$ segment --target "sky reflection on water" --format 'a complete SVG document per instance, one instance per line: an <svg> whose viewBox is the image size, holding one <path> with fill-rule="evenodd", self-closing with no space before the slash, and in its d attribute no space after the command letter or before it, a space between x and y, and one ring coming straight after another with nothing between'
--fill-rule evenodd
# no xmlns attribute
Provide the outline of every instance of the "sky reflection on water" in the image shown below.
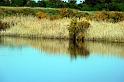
<svg viewBox="0 0 124 82"><path fill-rule="evenodd" d="M124 68L123 70L124 64L124 57L123 52L121 55L120 53L122 48L123 51L123 47L118 44L116 44L116 48L120 50L116 50L115 54L111 54L107 52L109 51L104 50L104 52L99 50L98 52L94 51L97 49L91 48L96 45L95 44L89 48L88 44L84 44L87 46L83 47L84 50L84 47L87 51L85 52L89 51L89 55L87 56L77 55L82 53L79 52L82 52L79 48L75 50L76 47L71 50L70 50L69 43L68 46L63 44L66 42L60 43L62 42L58 42L58 45L61 44L61 48L60 49L53 44L55 42L50 42L50 43L45 41L46 44L42 43L42 47L39 42L38 44L38 41L29 40L21 41L16 44L17 39L4 39L4 42L1 42L0 49L0 82L51 82L78 82L124 82ZM71 51L76 51L77 56L76 58L72 56L71 56L70 52L72 53ZM99 47L97 50L101 48L100 47L101 43L99 46L97 43L96 47ZM32 43L32 45L25 45L28 43ZM107 46L106 49L109 49L110 52L113 53ZM111 49L115 49L112 44L111 48L112 47ZM33 43L37 42L36 45ZM35 46L39 44L37 47ZM59 51L60 53L56 52ZM102 46L105 47L105 46L106 45Z"/></svg>

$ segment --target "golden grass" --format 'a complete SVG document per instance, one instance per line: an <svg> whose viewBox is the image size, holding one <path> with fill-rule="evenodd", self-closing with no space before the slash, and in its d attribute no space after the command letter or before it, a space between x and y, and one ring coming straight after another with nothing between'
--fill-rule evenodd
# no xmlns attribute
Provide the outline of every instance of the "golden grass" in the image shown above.
<svg viewBox="0 0 124 82"><path fill-rule="evenodd" d="M29 36L29 37L32 36L42 37L49 38L69 38L69 36L68 27L72 19L68 18L59 19L51 21L52 20L47 19L43 19L39 20L39 19L33 16L12 16L10 17L6 17L1 21L9 22L11 24L11 28L1 32L2 35L12 35ZM104 40L118 42L124 42L124 21L116 23L103 22L93 21L89 21L91 25L90 24L90 28L86 31L88 32L85 32L85 39L94 40L92 39L100 40ZM86 19L82 18L84 19L77 20L79 21L86 20ZM14 22L14 26L13 24Z"/></svg>
<svg viewBox="0 0 124 82"><path fill-rule="evenodd" d="M84 35L86 35L86 39L98 39L110 41L117 42L124 42L124 21L116 23L101 22L99 22L91 21L91 27L88 29L86 34Z"/></svg>
<svg viewBox="0 0 124 82"><path fill-rule="evenodd" d="M12 23L16 24L14 25L11 24L11 28L6 30L6 31L1 32L1 33L6 34L11 34L9 35L13 34L23 36L29 36L33 35L39 37L46 37L51 38L49 37L56 38L68 38L68 32L67 28L70 22L70 19L65 19L67 18L61 19L60 19L52 21L48 19L40 19L40 20L35 17L31 16L15 16L11 17L8 17L3 19L3 21L9 22Z"/></svg>

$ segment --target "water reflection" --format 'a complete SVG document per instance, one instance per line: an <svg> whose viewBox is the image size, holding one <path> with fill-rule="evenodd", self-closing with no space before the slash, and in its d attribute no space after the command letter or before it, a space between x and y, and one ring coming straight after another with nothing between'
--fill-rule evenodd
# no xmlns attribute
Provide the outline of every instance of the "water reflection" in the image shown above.
<svg viewBox="0 0 124 82"><path fill-rule="evenodd" d="M111 56L124 57L124 44L122 43L109 43L93 42L83 42L85 43L79 42L75 44L70 41L66 40L56 40L40 39L36 39L18 38L2 37L1 36L0 43L2 45L7 46L12 48L16 47L14 48L20 48L21 50L21 47L26 46L31 46L31 47L36 49L42 52L43 51L51 54L47 54L49 55L68 55L73 59L80 57L84 57L85 58L90 56L91 55L96 55L107 56Z"/></svg>
<svg viewBox="0 0 124 82"><path fill-rule="evenodd" d="M69 49L68 50L70 53L71 58L77 58L77 56L81 56L85 57L89 56L89 52L90 53L86 47L85 48L85 43L81 42L79 42L73 43L73 41L69 41Z"/></svg>
<svg viewBox="0 0 124 82"><path fill-rule="evenodd" d="M55 82L92 82L90 81L97 82L124 82L123 75L124 77L124 68L123 70L124 64L124 44L116 43L111 43L91 42L87 42L81 43L83 42L78 42L75 44L66 40L53 40L43 39L45 40L39 39L13 38L1 37L0 42L1 40L0 47L0 82L50 82L48 81ZM70 61L70 58L74 59L74 61Z"/></svg>
<svg viewBox="0 0 124 82"><path fill-rule="evenodd" d="M0 45L1 45L3 41L2 40L0 35Z"/></svg>

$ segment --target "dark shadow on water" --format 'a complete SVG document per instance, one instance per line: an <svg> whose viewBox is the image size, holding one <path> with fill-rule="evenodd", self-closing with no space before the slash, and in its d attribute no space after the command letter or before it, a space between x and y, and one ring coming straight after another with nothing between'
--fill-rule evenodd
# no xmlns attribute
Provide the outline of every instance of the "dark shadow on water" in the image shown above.
<svg viewBox="0 0 124 82"><path fill-rule="evenodd" d="M84 45L86 44L83 42L75 42L74 44L74 42L70 40L69 43L69 49L68 47L69 53L72 59L76 59L79 55L81 57L85 57L85 58L89 56L90 54L90 52L86 49Z"/></svg>

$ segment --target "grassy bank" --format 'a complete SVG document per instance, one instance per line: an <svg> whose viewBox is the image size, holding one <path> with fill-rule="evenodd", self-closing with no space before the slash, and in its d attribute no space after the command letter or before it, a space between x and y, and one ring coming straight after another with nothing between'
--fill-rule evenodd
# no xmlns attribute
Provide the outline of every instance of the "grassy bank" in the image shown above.
<svg viewBox="0 0 124 82"><path fill-rule="evenodd" d="M50 15L56 14L54 15L58 14L59 9L51 8L44 8L34 7L36 8L30 7L6 7L0 6L0 16L4 17L2 16L7 16L18 15L16 14L21 15L35 15L37 12L42 11L48 13Z"/></svg>
<svg viewBox="0 0 124 82"><path fill-rule="evenodd" d="M42 11L43 12L48 14L46 15L53 16L60 15L60 12L61 8L48 8L34 7L8 7L0 6L0 18L2 18L6 16L10 16L21 15L31 15L36 16L37 13ZM90 12L88 11L81 11L74 9L69 9L70 12L68 12L73 14L73 10L75 14L76 13L78 12L78 14L91 14L95 12L91 11Z"/></svg>
<svg viewBox="0 0 124 82"><path fill-rule="evenodd" d="M37 37L54 38L69 38L68 35L68 29L67 29L70 22L70 19L64 18L65 19L60 19L52 21L48 19L39 19L33 16L13 16L9 17L5 17L2 21L7 22L9 22L11 26L9 27L12 27L5 30L7 31L1 31L1 34L4 35L11 35L15 36L13 35L17 36L15 35L21 36L28 37L32 36Z"/></svg>
<svg viewBox="0 0 124 82"><path fill-rule="evenodd" d="M10 26L6 30L2 30L0 33L0 35L6 36L29 37L33 37L50 38L67 39L71 38L69 36L69 30L68 30L70 23L71 25L72 18L74 18L79 15L79 13L65 9L64 9L60 11L60 9L53 9L37 8L33 8L21 7L17 8L9 7L0 7L0 11L3 11L1 12L0 12L2 16L1 21L6 23L7 22ZM86 15L86 11L85 14L80 13L81 18L76 17L78 22L81 21L87 21L90 23L90 27L84 32L85 38L85 40L104 41L117 42L124 42L124 19L123 12L97 12L97 13L93 15L93 11L91 15ZM38 11L42 11L38 16L40 16L40 20L39 18L36 14ZM50 14L56 15L53 17ZM35 15L31 14L34 12L35 12ZM4 14L8 15L9 16L4 16ZM59 14L62 17L58 17ZM14 15L13 12L16 12ZM16 14L19 13L20 11L20 14ZM44 10L44 13L43 11L41 10ZM11 13L11 14L8 13L12 12ZM52 21L51 19L52 17Z"/></svg>
<svg viewBox="0 0 124 82"><path fill-rule="evenodd" d="M1 35L13 35L17 36L16 35L25 37L32 36L40 37L53 38L69 38L68 25L69 25L71 20L70 18L66 18L54 20L52 21L48 19L40 19L40 20L35 17L31 16L13 16L9 17L5 17L2 21L7 22L9 22L11 26L9 27L12 27L5 30L7 31L1 31ZM90 28L88 28L88 29L85 33L85 39L90 40L105 40L117 42L124 42L124 21L117 23L102 22L94 21L89 21L91 25L90 24ZM85 20L86 19L81 19L77 21Z"/></svg>
<svg viewBox="0 0 124 82"><path fill-rule="evenodd" d="M88 40L92 39L90 40L97 40L95 41L99 40L98 41L100 40L105 41L120 42L124 42L124 21L117 23L102 22L98 22L92 21L91 24L91 28L88 29L86 35L86 39Z"/></svg>

